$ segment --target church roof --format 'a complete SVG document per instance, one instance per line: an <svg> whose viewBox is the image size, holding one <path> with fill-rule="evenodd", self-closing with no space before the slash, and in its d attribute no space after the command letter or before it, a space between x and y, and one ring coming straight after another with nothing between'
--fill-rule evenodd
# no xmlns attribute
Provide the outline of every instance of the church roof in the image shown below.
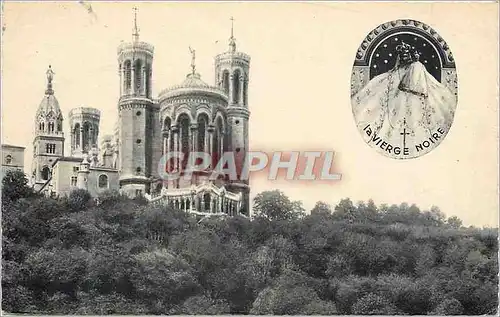
<svg viewBox="0 0 500 317"><path fill-rule="evenodd" d="M227 95L221 90L217 87L211 86L203 81L199 73L193 72L188 74L185 80L179 85L173 86L166 89L162 91L159 95L159 100L180 96L199 95L212 96L220 98L227 100Z"/></svg>
<svg viewBox="0 0 500 317"><path fill-rule="evenodd" d="M177 87L181 88L179 87L188 88L190 87L195 88L205 88L210 86L202 80L200 74L196 73L189 73L186 78L180 86Z"/></svg>
<svg viewBox="0 0 500 317"><path fill-rule="evenodd" d="M52 92L51 94L46 94L43 98L39 105L37 112L37 116L43 115L47 115L52 112L55 118L57 118L61 113L60 107L58 101Z"/></svg>

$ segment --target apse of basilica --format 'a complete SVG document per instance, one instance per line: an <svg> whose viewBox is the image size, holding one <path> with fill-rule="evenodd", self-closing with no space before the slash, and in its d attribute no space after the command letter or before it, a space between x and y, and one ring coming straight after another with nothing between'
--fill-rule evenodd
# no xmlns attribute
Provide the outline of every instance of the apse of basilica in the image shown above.
<svg viewBox="0 0 500 317"><path fill-rule="evenodd" d="M168 204L185 211L202 214L249 215L249 180L233 181L222 178L215 181L209 180L211 170L224 152L233 152L243 156L248 150L248 87L250 56L237 50L232 27L228 50L215 56L215 85L208 85L196 70L196 51L190 48L192 56L191 69L182 83L163 90L156 98L152 96L152 79L154 47L150 44L140 40L135 16L132 41L119 45L117 53L120 87L117 123L113 135L99 136L100 122L100 110L84 107L72 109L69 114L70 140L69 156L65 153L63 126L64 118L55 94L53 83L54 73L50 65L47 71L47 88L36 114L32 176L32 182L36 190L54 196L66 195L76 188L87 189L94 197L107 190L118 190L130 197L142 196L157 204ZM194 173L191 179L181 179L166 181L160 179L158 167L163 156L170 151L181 151L185 153L196 151L208 153L212 156L211 167L205 171Z"/></svg>

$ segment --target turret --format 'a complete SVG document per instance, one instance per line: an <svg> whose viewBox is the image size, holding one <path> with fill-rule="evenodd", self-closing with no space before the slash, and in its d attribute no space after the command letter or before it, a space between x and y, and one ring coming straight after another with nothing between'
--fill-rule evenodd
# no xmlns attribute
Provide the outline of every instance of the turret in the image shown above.
<svg viewBox="0 0 500 317"><path fill-rule="evenodd" d="M71 110L69 114L71 133L71 156L78 157L82 157L82 156L98 146L99 127L100 119L100 112L98 109L85 107L79 107Z"/></svg>
<svg viewBox="0 0 500 317"><path fill-rule="evenodd" d="M83 159L80 165L77 176L77 187L80 189L88 190L88 179L90 172L90 163L89 158L87 154L83 154Z"/></svg>
<svg viewBox="0 0 500 317"><path fill-rule="evenodd" d="M161 149L161 144L153 144L153 132L155 131L154 118L158 113L151 96L152 66L154 49L152 45L139 40L139 30L137 26L137 11L135 7L133 37L132 42L121 44L118 49L118 57L120 80L120 97L118 106L119 112L119 160L118 165L120 169L120 186L122 191L131 197L140 196L149 192L149 182L152 172L156 172L156 167L152 166L152 153L155 148Z"/></svg>
<svg viewBox="0 0 500 317"><path fill-rule="evenodd" d="M234 21L231 17L231 34L229 40L229 47L227 51L217 55L215 58L215 66L216 82L219 88L225 92L228 96L227 119L229 142L228 150L232 151L236 157L237 170L240 172L248 150L248 125L250 112L248 110L248 91L250 60L250 56L237 50L236 45L236 40L234 36ZM249 191L248 180L234 182L231 186L234 191L241 192L244 198L243 207L243 212L249 211Z"/></svg>
<svg viewBox="0 0 500 317"><path fill-rule="evenodd" d="M52 82L55 74L50 65L46 72L47 80L47 87L45 91L45 95L38 107L35 119L35 136L33 142L33 156L32 177L35 189L36 190L40 189L51 177L51 167L57 158L64 156L63 116L57 99L55 96Z"/></svg>

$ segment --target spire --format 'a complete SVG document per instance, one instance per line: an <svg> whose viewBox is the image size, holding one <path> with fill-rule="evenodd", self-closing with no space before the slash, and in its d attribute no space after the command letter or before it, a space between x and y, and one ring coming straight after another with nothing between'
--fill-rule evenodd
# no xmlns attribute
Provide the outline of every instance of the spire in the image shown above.
<svg viewBox="0 0 500 317"><path fill-rule="evenodd" d="M51 65L49 65L47 72L46 70L47 82L47 88L45 92L46 95L52 95L54 92L52 88L52 82L54 73L51 67Z"/></svg>
<svg viewBox="0 0 500 317"><path fill-rule="evenodd" d="M139 40L139 30L137 24L137 7L135 7L133 8L134 12L134 22L133 37L134 42L140 41Z"/></svg>
<svg viewBox="0 0 500 317"><path fill-rule="evenodd" d="M234 18L232 17L230 18L231 22L231 35L229 41L229 45L231 53L236 51L236 44L234 34Z"/></svg>
<svg viewBox="0 0 500 317"><path fill-rule="evenodd" d="M189 49L191 53L192 57L191 64L192 71L192 75L195 75L196 71L196 67L195 62L196 54L195 56L196 51L190 47L189 48Z"/></svg>

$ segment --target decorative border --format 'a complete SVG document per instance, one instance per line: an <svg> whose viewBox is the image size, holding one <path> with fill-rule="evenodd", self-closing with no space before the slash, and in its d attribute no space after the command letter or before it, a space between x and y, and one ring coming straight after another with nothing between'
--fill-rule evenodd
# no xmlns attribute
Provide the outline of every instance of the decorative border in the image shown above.
<svg viewBox="0 0 500 317"><path fill-rule="evenodd" d="M454 58L448 44L444 40L433 28L426 24L415 20L405 19L401 19L381 24L371 31L365 38L357 51L355 60L351 75L351 97L354 95L368 83L370 79L369 59L373 51L381 41L392 34L399 33L410 32L421 36L433 44L440 56L441 62L441 82L445 85L458 97L458 80Z"/></svg>
<svg viewBox="0 0 500 317"><path fill-rule="evenodd" d="M354 66L368 66L371 53L380 41L384 38L394 33L407 31L416 33L426 39L434 45L440 55L442 63L442 68L455 68L455 62L451 51L448 45L440 35L432 28L428 25L419 21L407 19L401 19L384 23L378 26L367 35L358 49L355 61Z"/></svg>

